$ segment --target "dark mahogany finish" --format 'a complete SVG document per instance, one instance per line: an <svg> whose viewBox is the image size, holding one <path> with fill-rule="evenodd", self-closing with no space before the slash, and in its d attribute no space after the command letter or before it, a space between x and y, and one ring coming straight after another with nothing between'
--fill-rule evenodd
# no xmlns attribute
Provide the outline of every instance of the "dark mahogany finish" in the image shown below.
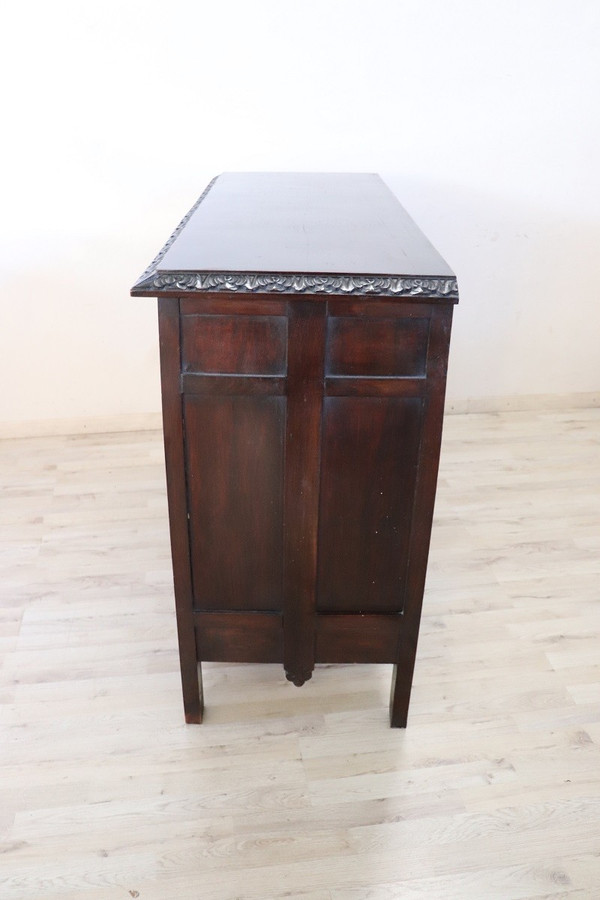
<svg viewBox="0 0 600 900"><path fill-rule="evenodd" d="M321 613L401 613L404 597L413 500L417 470L422 403L418 398L388 397L336 397L326 397L323 418L324 427L319 528L319 558L317 608Z"/></svg>
<svg viewBox="0 0 600 900"><path fill-rule="evenodd" d="M193 395L184 398L184 416L186 436L190 548L194 603L196 608L204 610L261 610L282 611L282 570L283 550L282 531L283 439L285 424L285 401L283 397L245 394Z"/></svg>
<svg viewBox="0 0 600 900"><path fill-rule="evenodd" d="M202 721L201 661L282 663L288 678L299 686L310 677L316 663L394 663L390 724L406 726L418 637L437 477L452 310L458 298L455 277L376 176L274 175L223 175L209 188L132 291L133 296L158 296L167 483L184 706L187 722Z"/></svg>

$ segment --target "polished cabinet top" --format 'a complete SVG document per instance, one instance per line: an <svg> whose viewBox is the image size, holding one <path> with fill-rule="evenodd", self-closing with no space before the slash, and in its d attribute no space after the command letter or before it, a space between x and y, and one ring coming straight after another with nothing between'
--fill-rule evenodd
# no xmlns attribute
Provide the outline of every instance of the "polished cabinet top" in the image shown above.
<svg viewBox="0 0 600 900"><path fill-rule="evenodd" d="M457 282L449 267L425 237L377 174L257 173L226 173L214 179L131 291L134 297L205 291L230 293L343 294L426 297L457 301Z"/></svg>

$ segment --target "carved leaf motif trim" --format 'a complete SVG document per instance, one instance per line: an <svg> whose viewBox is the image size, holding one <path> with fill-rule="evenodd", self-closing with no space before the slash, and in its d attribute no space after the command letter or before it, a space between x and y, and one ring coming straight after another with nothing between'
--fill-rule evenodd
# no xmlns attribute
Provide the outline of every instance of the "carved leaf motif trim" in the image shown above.
<svg viewBox="0 0 600 900"><path fill-rule="evenodd" d="M154 274L160 262L172 245L196 210L207 195L217 180L218 176L212 179L198 199L177 226L165 244L140 277L133 288L144 288L152 275Z"/></svg>
<svg viewBox="0 0 600 900"><path fill-rule="evenodd" d="M137 288L149 291L216 292L255 293L324 294L339 295L350 294L407 297L437 297L451 299L458 298L458 287L456 278L419 278L395 276L324 275L244 273L217 272L213 273L168 272L155 272L151 266L137 284Z"/></svg>

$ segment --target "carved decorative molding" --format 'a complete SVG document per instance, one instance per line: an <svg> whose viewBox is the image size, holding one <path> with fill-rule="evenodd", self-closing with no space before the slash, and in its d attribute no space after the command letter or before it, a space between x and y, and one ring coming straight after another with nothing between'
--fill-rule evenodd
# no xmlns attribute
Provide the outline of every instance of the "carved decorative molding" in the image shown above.
<svg viewBox="0 0 600 900"><path fill-rule="evenodd" d="M456 278L418 278L395 276L326 275L243 273L218 272L214 273L168 272L156 272L152 264L136 285L136 289L148 292L214 292L316 294L345 295L352 294L403 297L434 297L450 299L459 297ZM156 257L159 262L167 247ZM178 230L170 241L175 239ZM187 218L179 227L183 227Z"/></svg>
<svg viewBox="0 0 600 900"><path fill-rule="evenodd" d="M196 210L207 195L217 180L218 176L212 179L198 199L192 207L180 222L165 244L135 284L134 288L144 289L149 279L155 272L160 262L172 245Z"/></svg>

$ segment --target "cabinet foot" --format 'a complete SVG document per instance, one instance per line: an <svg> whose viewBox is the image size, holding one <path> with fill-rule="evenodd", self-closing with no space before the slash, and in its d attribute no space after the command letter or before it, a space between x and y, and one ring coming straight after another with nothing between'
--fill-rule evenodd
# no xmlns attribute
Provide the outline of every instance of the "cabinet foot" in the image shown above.
<svg viewBox="0 0 600 900"><path fill-rule="evenodd" d="M398 671L398 667L396 664L393 669L390 700L390 726L397 728L406 728L411 689L411 682L406 680L405 674Z"/></svg>
<svg viewBox="0 0 600 900"><path fill-rule="evenodd" d="M288 681L292 682L294 685L299 687L303 685L306 681L310 680L312 676L312 671L304 673L297 673L285 670L285 674Z"/></svg>
<svg viewBox="0 0 600 900"><path fill-rule="evenodd" d="M182 665L182 676L185 720L187 724L202 724L204 708L202 675L200 662L192 671L187 678Z"/></svg>

